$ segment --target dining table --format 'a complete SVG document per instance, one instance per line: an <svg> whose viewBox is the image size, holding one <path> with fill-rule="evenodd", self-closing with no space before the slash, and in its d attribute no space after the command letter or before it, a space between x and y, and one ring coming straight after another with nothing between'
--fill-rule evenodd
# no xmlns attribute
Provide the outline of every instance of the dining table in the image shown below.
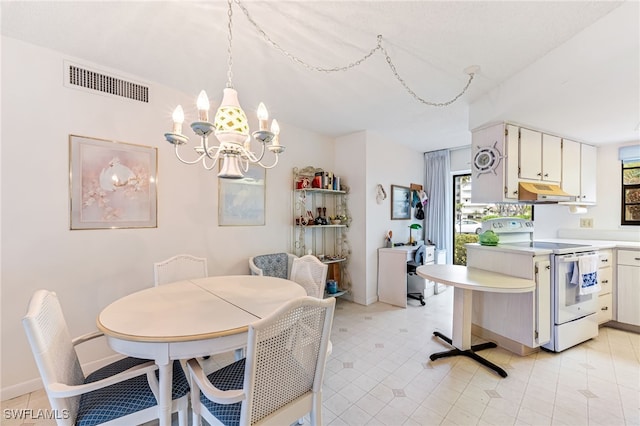
<svg viewBox="0 0 640 426"><path fill-rule="evenodd" d="M160 426L169 426L171 422L171 397L173 361L206 356L235 350L246 346L248 325L268 316L288 301L306 295L304 288L293 281L274 277L245 275L215 276L181 281L148 288L122 297L104 308L97 317L97 326L105 334L109 346L118 353L134 357L154 360L159 370L159 389L158 414Z"/></svg>
<svg viewBox="0 0 640 426"><path fill-rule="evenodd" d="M535 281L462 265L440 264L422 265L415 270L418 275L428 280L454 287L453 318L452 337L448 337L438 331L434 331L434 335L451 345L454 349L429 355L432 361L441 358L455 356L466 356L493 370L502 377L507 377L506 371L499 366L475 353L483 349L494 348L498 346L493 342L488 342L472 345L471 340L473 292L516 293L533 292L536 288Z"/></svg>

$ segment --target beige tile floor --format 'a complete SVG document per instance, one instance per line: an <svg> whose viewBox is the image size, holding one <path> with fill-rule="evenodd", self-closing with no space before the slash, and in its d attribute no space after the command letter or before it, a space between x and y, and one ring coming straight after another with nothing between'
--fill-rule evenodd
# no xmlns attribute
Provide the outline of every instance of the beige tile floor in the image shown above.
<svg viewBox="0 0 640 426"><path fill-rule="evenodd" d="M640 335L609 328L601 328L598 337L561 353L540 352L523 358L499 348L482 351L484 356L505 368L509 375L504 379L470 359L458 357L429 361L428 354L449 348L431 335L434 329L450 335L453 291L449 290L428 298L426 306L421 307L417 301L411 301L407 310L379 303L367 307L339 300L332 333L333 353L328 363L324 387L324 424L332 426L347 425L579 425L640 425ZM5 408L48 408L45 393L38 391L2 403L3 413ZM2 425L52 425L51 421L23 422L3 419ZM214 361L223 364L232 360L232 355L215 357Z"/></svg>

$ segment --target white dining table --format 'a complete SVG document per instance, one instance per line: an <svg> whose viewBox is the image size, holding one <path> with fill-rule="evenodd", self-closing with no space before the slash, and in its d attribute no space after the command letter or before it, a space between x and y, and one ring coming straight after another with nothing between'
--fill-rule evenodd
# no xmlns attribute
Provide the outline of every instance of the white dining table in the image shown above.
<svg viewBox="0 0 640 426"><path fill-rule="evenodd" d="M450 338L437 331L433 334L455 348L451 350L432 354L429 358L433 361L439 358L454 356L466 356L473 359L498 373L502 377L507 377L506 371L500 367L475 353L480 350L497 347L495 343L487 342L471 346L472 308L473 304L472 299L474 291L485 292L510 293L522 293L535 291L536 285L533 280L525 279L461 265L437 264L420 266L415 270L418 275L428 280L454 287L454 299L452 337Z"/></svg>
<svg viewBox="0 0 640 426"><path fill-rule="evenodd" d="M306 295L304 288L293 281L272 277L239 275L209 277L182 281L149 288L126 296L115 301L102 310L97 319L97 326L104 333L111 348L124 355L154 360L159 368L159 426L169 426L171 422L171 397L173 360L187 359L231 351L246 346L248 325L269 315L288 301Z"/></svg>

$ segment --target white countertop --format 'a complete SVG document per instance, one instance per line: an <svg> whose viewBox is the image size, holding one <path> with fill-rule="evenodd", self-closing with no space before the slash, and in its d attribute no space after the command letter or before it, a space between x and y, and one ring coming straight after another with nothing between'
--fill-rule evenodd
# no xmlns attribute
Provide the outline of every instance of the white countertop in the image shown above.
<svg viewBox="0 0 640 426"><path fill-rule="evenodd" d="M633 249L640 250L640 242L622 241L594 240L554 238L535 239L535 241L546 242L551 242L573 244L582 244L586 246L592 246L596 249ZM501 252L514 252L514 251L531 254L533 256L552 254L552 250L548 249L536 248L505 244L499 244L496 246L483 246L478 243L467 243L466 247L486 249Z"/></svg>

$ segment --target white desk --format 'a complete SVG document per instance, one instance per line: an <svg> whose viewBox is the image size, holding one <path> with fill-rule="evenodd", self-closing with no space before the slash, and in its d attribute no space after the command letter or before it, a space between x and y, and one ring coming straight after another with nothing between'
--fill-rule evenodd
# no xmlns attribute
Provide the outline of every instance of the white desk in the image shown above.
<svg viewBox="0 0 640 426"><path fill-rule="evenodd" d="M523 293L535 291L535 281L459 265L425 265L417 268L417 274L424 278L454 287L454 306L452 338L447 337L437 331L433 334L442 339L454 347L453 350L436 353L429 356L432 361L439 358L461 355L469 357L494 370L502 377L506 377L507 373L503 369L478 355L474 351L495 347L496 343L490 342L471 346L472 297L473 291L512 293Z"/></svg>
<svg viewBox="0 0 640 426"><path fill-rule="evenodd" d="M106 307L99 315L97 321L98 328L105 333L109 344L115 351L130 356L154 360L159 368L159 412L160 426L169 426L171 422L171 402L172 360L186 359L234 350L246 346L248 325L270 314L287 301L307 295L304 288L295 282L272 277L248 276L218 276L173 283L150 288L125 296Z"/></svg>
<svg viewBox="0 0 640 426"><path fill-rule="evenodd" d="M414 254L419 246L398 246L390 248L382 248L378 249L378 297L379 301L401 307L406 308L407 304L407 262L413 260ZM424 264L434 263L434 256L435 246L426 246L425 257Z"/></svg>

